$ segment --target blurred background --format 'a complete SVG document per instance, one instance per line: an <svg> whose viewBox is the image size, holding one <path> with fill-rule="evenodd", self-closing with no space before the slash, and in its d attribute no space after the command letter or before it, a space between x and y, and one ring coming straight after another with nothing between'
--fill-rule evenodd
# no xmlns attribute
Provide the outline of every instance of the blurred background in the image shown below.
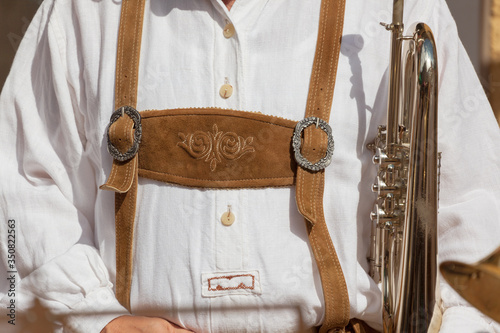
<svg viewBox="0 0 500 333"><path fill-rule="evenodd" d="M446 0L457 23L460 36L465 46L495 113L498 122L500 123L500 0ZM0 89L2 88L12 61L23 35L42 0L0 0Z"/></svg>

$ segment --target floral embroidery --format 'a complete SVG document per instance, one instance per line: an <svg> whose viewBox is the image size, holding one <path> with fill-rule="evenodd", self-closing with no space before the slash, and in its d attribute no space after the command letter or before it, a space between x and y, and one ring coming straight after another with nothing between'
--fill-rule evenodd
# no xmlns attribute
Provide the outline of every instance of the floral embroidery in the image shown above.
<svg viewBox="0 0 500 333"><path fill-rule="evenodd" d="M237 160L246 154L255 152L255 148L251 146L254 138L252 137L244 138L233 132L227 132L225 133L219 130L215 123L211 132L196 131L191 134L178 133L179 136L183 141L176 144L186 150L190 155L196 159L204 159L210 166L212 173L217 168L217 163L221 163L223 159L228 160Z"/></svg>

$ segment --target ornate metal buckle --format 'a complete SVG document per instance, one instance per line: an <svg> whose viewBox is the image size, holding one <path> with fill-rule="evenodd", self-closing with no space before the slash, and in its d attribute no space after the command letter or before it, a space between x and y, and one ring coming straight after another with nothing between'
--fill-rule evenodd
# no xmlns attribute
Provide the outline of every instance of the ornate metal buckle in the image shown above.
<svg viewBox="0 0 500 333"><path fill-rule="evenodd" d="M110 121L107 128L107 141L108 151L113 158L119 161L124 161L128 160L132 158L137 154L142 135L141 117L139 112L131 106L124 106L113 112L111 116ZM125 113L133 120L135 129L134 136L134 141L131 148L125 153L121 153L112 143L110 139L109 130L112 124L117 121L120 117L124 116Z"/></svg>
<svg viewBox="0 0 500 333"><path fill-rule="evenodd" d="M298 122L295 128L292 143L295 155L295 159L299 166L312 171L319 171L325 169L331 162L332 157L334 149L334 142L331 128L328 123L321 119L317 117L308 117ZM314 124L321 129L327 134L328 138L328 143L327 148L326 155L315 164L312 163L303 156L300 151L301 149L301 138L303 130L313 124Z"/></svg>

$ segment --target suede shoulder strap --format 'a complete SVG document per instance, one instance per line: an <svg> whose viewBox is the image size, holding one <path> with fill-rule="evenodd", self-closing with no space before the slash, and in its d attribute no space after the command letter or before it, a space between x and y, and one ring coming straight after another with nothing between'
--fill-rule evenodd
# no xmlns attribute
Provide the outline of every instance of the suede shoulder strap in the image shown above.
<svg viewBox="0 0 500 333"><path fill-rule="evenodd" d="M121 304L130 310L130 292L132 275L133 255L133 237L138 179L138 154L129 159L122 162L114 158L111 172L106 183L99 188L115 191L115 222L116 244L116 297ZM138 82L139 64L142 35L143 20L146 0L122 0L122 4L117 51L117 62L115 84L115 110L129 106L136 109ZM138 131L132 118L123 116L109 126L108 132L122 132L127 133L125 142L114 142L115 146L123 149L132 144L134 137L134 130Z"/></svg>
<svg viewBox="0 0 500 333"><path fill-rule="evenodd" d="M349 299L346 283L338 258L325 221L323 203L323 197L325 178L324 169L319 171L312 171L299 166L297 171L296 188L296 200L299 211L305 217L309 235L309 239L321 277L325 304L325 317L320 332L343 332L349 321L350 314ZM306 112L306 118L315 117L328 122L330 115L342 35L345 6L345 0L334 0L330 1L322 1L317 46L310 83ZM328 151L328 137L325 132L316 127L312 126L305 128L301 154L308 160L314 163L323 157Z"/></svg>

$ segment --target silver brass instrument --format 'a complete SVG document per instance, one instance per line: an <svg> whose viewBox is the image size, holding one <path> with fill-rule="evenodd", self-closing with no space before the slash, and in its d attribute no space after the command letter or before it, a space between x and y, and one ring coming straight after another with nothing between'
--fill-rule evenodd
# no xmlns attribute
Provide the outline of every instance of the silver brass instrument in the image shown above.
<svg viewBox="0 0 500 333"><path fill-rule="evenodd" d="M381 24L392 33L387 124L379 127L379 133L374 143L367 146L375 152L373 161L379 168L376 182L372 190L377 193L377 201L371 214L372 232L369 259L371 277L382 285L384 332L427 332L434 309L437 266L438 161L437 140L437 129L438 73L436 47L432 32L426 24L419 23L411 30L412 36L403 36L403 0L394 0L392 24Z"/></svg>

